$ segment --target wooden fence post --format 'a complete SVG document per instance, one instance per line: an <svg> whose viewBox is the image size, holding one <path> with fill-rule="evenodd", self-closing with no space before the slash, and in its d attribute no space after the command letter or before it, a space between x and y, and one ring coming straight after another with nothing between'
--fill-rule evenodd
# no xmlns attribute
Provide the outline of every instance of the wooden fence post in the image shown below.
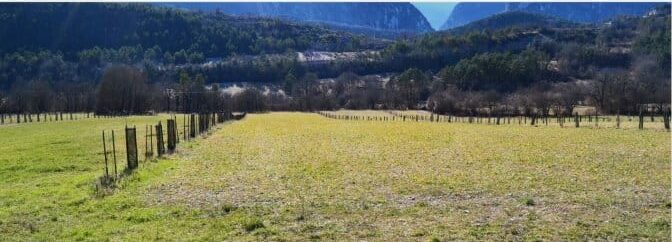
<svg viewBox="0 0 672 242"><path fill-rule="evenodd" d="M204 129L203 120L204 122L202 114L199 113L197 116L198 128L197 132L198 134L202 134L202 133Z"/></svg>
<svg viewBox="0 0 672 242"><path fill-rule="evenodd" d="M617 129L620 128L620 110L617 111L616 122L616 127Z"/></svg>
<svg viewBox="0 0 672 242"><path fill-rule="evenodd" d="M144 156L145 154L145 160L148 160L148 149L149 151L148 144L148 129L146 124L145 126L145 133L144 137L145 145L145 151Z"/></svg>
<svg viewBox="0 0 672 242"><path fill-rule="evenodd" d="M148 137L149 143L150 157L153 156L154 147L154 143L153 141L155 136L154 129L153 125L147 125L147 129L149 130L149 135Z"/></svg>
<svg viewBox="0 0 672 242"><path fill-rule="evenodd" d="M183 133L184 137L183 140L186 141L188 140L187 125L187 115L185 114L183 114Z"/></svg>
<svg viewBox="0 0 672 242"><path fill-rule="evenodd" d="M531 118L531 124L530 122L531 126L533 126L535 125L537 115L535 113Z"/></svg>
<svg viewBox="0 0 672 242"><path fill-rule="evenodd" d="M105 136L105 132L103 129L102 133L103 149L105 165L105 176L106 178L109 177L108 164L107 150Z"/></svg>
<svg viewBox="0 0 672 242"><path fill-rule="evenodd" d="M199 124L199 134L203 134L206 130L207 132L207 126L206 121L207 123L207 119L206 115L201 113L198 118Z"/></svg>
<svg viewBox="0 0 672 242"><path fill-rule="evenodd" d="M640 130L644 128L644 124L643 126L644 120L644 115L641 107L640 106L639 115L639 128Z"/></svg>
<svg viewBox="0 0 672 242"><path fill-rule="evenodd" d="M137 148L136 135L136 130L135 125L133 128L125 127L126 140L127 162L127 169L132 170L136 169L138 166Z"/></svg>
<svg viewBox="0 0 672 242"><path fill-rule="evenodd" d="M175 115L172 119L174 123L175 143L175 144L179 144L180 142L179 127L178 125L177 127L178 123Z"/></svg>
<svg viewBox="0 0 672 242"><path fill-rule="evenodd" d="M118 176L117 167L116 153L115 136L114 130L112 130L112 150L113 156L114 168L115 180Z"/></svg>
<svg viewBox="0 0 672 242"><path fill-rule="evenodd" d="M204 114L200 114L199 119L201 122L201 127L199 127L200 132L201 134L207 132L208 128L208 118L207 114L203 113Z"/></svg>
<svg viewBox="0 0 672 242"><path fill-rule="evenodd" d="M213 125L214 127L214 121L212 113L207 113L209 114L206 114L208 119L207 124L208 122L208 129L210 129Z"/></svg>
<svg viewBox="0 0 672 242"><path fill-rule="evenodd" d="M165 152L165 148L163 138L163 136L162 125L160 121L155 127L156 129L157 148L157 154L160 158Z"/></svg>
<svg viewBox="0 0 672 242"><path fill-rule="evenodd" d="M670 131L670 117L672 113L669 107L668 107L666 111L663 111L664 126L667 131Z"/></svg>
<svg viewBox="0 0 672 242"><path fill-rule="evenodd" d="M190 114L190 127L189 125L190 132L189 134L190 138L195 138L196 136L196 126L195 116L194 114Z"/></svg>
<svg viewBox="0 0 672 242"><path fill-rule="evenodd" d="M177 137L176 133L176 129L175 120L171 119L167 119L167 124L168 138L167 136L168 143L167 147L169 153L173 153L175 151L176 145L176 137Z"/></svg>

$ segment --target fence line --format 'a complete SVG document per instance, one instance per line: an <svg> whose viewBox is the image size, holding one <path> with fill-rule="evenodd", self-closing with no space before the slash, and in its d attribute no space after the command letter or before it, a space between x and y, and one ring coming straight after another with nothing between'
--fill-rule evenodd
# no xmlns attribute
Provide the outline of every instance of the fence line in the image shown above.
<svg viewBox="0 0 672 242"><path fill-rule="evenodd" d="M114 130L110 130L111 134L112 151L108 148L110 136L106 136L106 131L103 129L102 136L104 167L104 172L103 176L99 178L100 182L95 185L98 192L105 188L113 188L118 180L124 176L124 174L129 174L134 170L138 168L140 163L138 157L139 152L136 138L137 134L137 130L135 126L125 126L125 138L126 166L123 173L117 173L117 163ZM172 115L167 121L167 129L163 129L161 120L155 126L149 125L145 125L145 157L144 162L156 159L155 158L154 146L156 145L156 157L158 158L167 153L171 154L176 151L180 134L177 125L177 115ZM245 113L239 114L235 114L227 112L219 113L205 113L184 115L185 119L183 129L184 141L189 141L196 137L196 131L198 135L203 135L216 125L228 121L239 120L245 117ZM109 168L109 157L110 153L114 162L114 176L110 175ZM198 130L194 125L187 126L185 123L198 124ZM163 141L167 138L167 148ZM191 132L187 136L187 129ZM193 133L194 137L189 138Z"/></svg>
<svg viewBox="0 0 672 242"><path fill-rule="evenodd" d="M405 113L402 111L386 111L381 113L391 115L389 116L340 113L336 111L319 111L315 113L328 118L353 121L374 121L429 122L452 123L489 124L490 125L510 125L511 123L520 125L541 126L539 125L548 126L553 123L557 124L560 128L565 128L567 123L571 123L573 119L575 128L584 127L607 128L614 127L618 129L622 128L622 120L620 114L615 116L583 115L576 113L573 115L556 115L554 116L534 114L530 116L525 116L481 115L464 116L442 115L433 113L421 114L417 113L413 114ZM651 121L645 121L643 113L639 113L637 122L639 129L645 129L644 123L662 123L661 127L670 132L671 110L668 108L661 117L651 117ZM628 116L628 122L632 122L634 116Z"/></svg>
<svg viewBox="0 0 672 242"><path fill-rule="evenodd" d="M59 112L31 113L28 112L24 113L0 113L0 125L12 124L39 123L62 121L71 121L94 118L98 119L103 118L108 118L125 117L118 115L98 115L94 113L81 113Z"/></svg>

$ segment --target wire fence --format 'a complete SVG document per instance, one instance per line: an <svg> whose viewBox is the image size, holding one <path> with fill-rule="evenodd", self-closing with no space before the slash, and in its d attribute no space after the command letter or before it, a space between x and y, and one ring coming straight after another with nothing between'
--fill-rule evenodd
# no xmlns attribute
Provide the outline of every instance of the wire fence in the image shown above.
<svg viewBox="0 0 672 242"><path fill-rule="evenodd" d="M102 158L104 162L104 173L98 180L96 184L96 192L99 193L116 187L117 182L121 179L139 168L140 164L149 162L168 154L172 154L176 152L179 144L182 142L189 142L205 134L218 124L224 123L228 121L239 120L245 117L246 113L219 112L221 113L175 114L171 115L165 122L166 126L164 130L164 123L161 121L154 125L146 125L142 128L126 125L122 137L115 136L115 130L102 130ZM118 148L116 138L121 139L124 143L123 147ZM182 129L178 128L178 116L182 116ZM144 138L143 143L139 143L138 137ZM118 160L125 155L125 162ZM142 161L139 154L144 154ZM183 137L182 141L179 137Z"/></svg>
<svg viewBox="0 0 672 242"><path fill-rule="evenodd" d="M486 124L495 125L526 125L538 127L539 126L557 126L563 128L568 128L572 127L577 128L583 127L602 128L633 129L637 129L670 130L670 111L669 109L660 116L644 116L642 113L637 116L607 115L581 115L577 113L570 116L557 115L553 116L549 115L514 116L492 115L463 116L447 115L441 115L426 111L409 110L403 111L394 110L382 111L317 111L318 114L328 118L334 119L356 121L422 122L451 123Z"/></svg>

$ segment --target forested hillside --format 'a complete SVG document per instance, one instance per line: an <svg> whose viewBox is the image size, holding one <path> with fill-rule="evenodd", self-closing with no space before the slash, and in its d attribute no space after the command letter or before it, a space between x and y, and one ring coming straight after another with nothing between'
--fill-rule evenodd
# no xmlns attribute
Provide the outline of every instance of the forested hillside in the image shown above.
<svg viewBox="0 0 672 242"><path fill-rule="evenodd" d="M478 31L476 32L485 31L493 31L500 30L512 27L521 28L569 28L573 27L577 28L582 26L580 24L561 19L556 17L519 11L512 11L494 15L490 17L472 22L468 24L448 30L446 31L452 34L463 34Z"/></svg>
<svg viewBox="0 0 672 242"><path fill-rule="evenodd" d="M119 63L145 66L180 65L190 63L202 63L211 58L219 59L231 56L268 54L310 50L339 51L353 51L373 48L380 44L361 36L272 19L227 16L223 14L203 14L139 4L63 3L2 3L0 9L0 38L4 40L0 48L0 91L16 93L24 89L36 89L31 86L36 85L65 97L74 99L75 93L94 89L106 65L113 63Z"/></svg>
<svg viewBox="0 0 672 242"><path fill-rule="evenodd" d="M133 47L140 46L147 49L157 46L162 51L147 57L161 60L165 53L175 56L180 51L186 52L188 58L202 61L204 57L225 57L236 54L282 53L289 50L298 51L309 49L339 51L357 50L366 47L365 39L356 36L298 24L270 19L235 17L222 14L204 14L154 7L142 4L109 4L87 3L37 4L2 4L0 11L0 36L4 41L0 49L4 54L20 50L34 51L45 50L62 52L68 58L75 58L78 53L95 47L116 49L127 46Z"/></svg>

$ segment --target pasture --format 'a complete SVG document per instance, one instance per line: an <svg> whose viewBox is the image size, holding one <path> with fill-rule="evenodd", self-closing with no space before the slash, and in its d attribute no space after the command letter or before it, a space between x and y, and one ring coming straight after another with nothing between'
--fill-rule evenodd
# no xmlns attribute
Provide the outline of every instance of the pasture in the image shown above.
<svg viewBox="0 0 672 242"><path fill-rule="evenodd" d="M431 240L544 240L635 239L670 240L670 134L662 129L626 129L583 127L575 129L570 121L564 129L556 125L494 125L471 123L377 121L332 119L313 113L248 114L244 120L219 125L203 137L181 143L176 154L140 163L140 169L120 181L113 193L100 195L94 189L95 180L103 173L101 130L121 129L127 124L139 127L167 119L167 115L22 124L0 126L0 238L10 240L177 240ZM353 115L391 117L395 114L377 111L346 111Z"/></svg>

